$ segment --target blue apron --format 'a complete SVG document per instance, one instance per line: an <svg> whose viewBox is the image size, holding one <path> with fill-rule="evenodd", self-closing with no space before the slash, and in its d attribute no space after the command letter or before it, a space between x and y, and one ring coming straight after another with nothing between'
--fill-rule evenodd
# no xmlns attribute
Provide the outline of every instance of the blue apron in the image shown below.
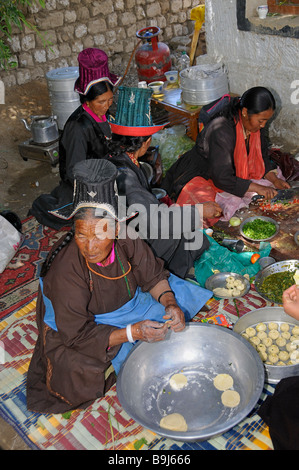
<svg viewBox="0 0 299 470"><path fill-rule="evenodd" d="M131 324L148 319L153 321L164 322L165 308L152 297L150 293L141 291L139 286L133 298L121 307L114 311L103 314L94 315L96 324L106 324L120 328L124 328L129 324ZM170 273L168 282L175 295L176 302L184 313L186 322L190 321L202 307L212 296L212 292L188 281L182 279ZM117 375L122 364L135 343L126 342L122 344L115 358L111 362ZM46 311L45 313L44 322L57 332L57 327L55 321L55 313L51 301L43 294L43 297ZM40 277L41 292L43 293L43 282Z"/></svg>

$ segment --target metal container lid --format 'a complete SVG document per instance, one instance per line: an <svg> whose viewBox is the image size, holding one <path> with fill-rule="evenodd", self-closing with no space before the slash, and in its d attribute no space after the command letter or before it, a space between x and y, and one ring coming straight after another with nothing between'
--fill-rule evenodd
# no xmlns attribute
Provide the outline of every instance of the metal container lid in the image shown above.
<svg viewBox="0 0 299 470"><path fill-rule="evenodd" d="M46 73L46 78L50 80L67 80L67 79L71 80L75 80L78 78L79 74L79 67L66 67L62 68L59 68L51 70L50 71Z"/></svg>

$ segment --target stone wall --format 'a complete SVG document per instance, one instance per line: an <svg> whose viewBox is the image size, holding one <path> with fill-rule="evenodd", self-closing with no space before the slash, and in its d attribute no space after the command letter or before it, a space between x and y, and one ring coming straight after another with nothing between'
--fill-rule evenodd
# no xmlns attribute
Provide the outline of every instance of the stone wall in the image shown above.
<svg viewBox="0 0 299 470"><path fill-rule="evenodd" d="M30 7L26 14L27 20L37 27L44 38L51 42L51 46L45 47L41 37L36 33L25 27L23 31L14 28L11 43L11 49L18 64L17 68L6 71L0 71L0 78L6 86L22 85L27 82L45 77L46 73L52 69L78 65L77 60L78 53L84 48L95 47L105 50L109 57L109 67L115 73L122 74L126 68L134 48L138 41L136 35L137 31L149 26L157 26L162 29L158 39L168 44L171 49L171 43L175 49L180 47L180 38L187 38L187 42L181 41L181 48L188 48L194 28L194 21L189 20L191 9L199 4L203 4L205 0L51 0L46 0L46 5L44 9L39 6ZM134 67L134 59L131 66Z"/></svg>

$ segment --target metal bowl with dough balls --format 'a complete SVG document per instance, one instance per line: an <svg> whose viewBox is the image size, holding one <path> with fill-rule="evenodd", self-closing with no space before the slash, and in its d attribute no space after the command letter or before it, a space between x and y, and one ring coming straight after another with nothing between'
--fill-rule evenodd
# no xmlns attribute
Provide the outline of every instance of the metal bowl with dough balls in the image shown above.
<svg viewBox="0 0 299 470"><path fill-rule="evenodd" d="M263 307L247 313L240 318L235 324L233 328L233 331L241 335L245 332L247 328L255 328L256 330L257 325L265 324L267 327L266 332L270 323L276 323L278 326L277 331L280 332L283 324L289 325L289 330L291 333L293 326L299 326L299 322L285 313L284 309L281 307ZM264 362L265 372L265 380L267 383L274 384L278 383L281 379L292 376L299 376L299 361L297 364L281 365L277 365L266 362ZM299 344L294 344L292 351L299 351ZM284 346L279 346L279 351L286 351L286 345ZM271 346L276 345L276 341L274 339ZM280 364L279 360L276 364Z"/></svg>
<svg viewBox="0 0 299 470"><path fill-rule="evenodd" d="M165 340L157 343L138 342L131 351L121 369L117 379L117 394L122 407L135 421L159 435L175 440L189 442L207 440L232 428L246 417L255 406L261 394L264 383L264 367L259 355L250 343L240 335L224 327L209 324L192 322L186 325L184 331L176 333L169 331ZM239 393L240 403L233 407L223 405L221 397L223 392L214 387L214 378L220 374L228 374L233 380L233 386L229 389ZM187 431L171 430L160 426L161 419L172 414L179 414L187 424ZM187 379L184 386L178 390L173 388L171 378L176 374L183 374Z"/></svg>
<svg viewBox="0 0 299 470"><path fill-rule="evenodd" d="M248 280L243 276L239 274L230 272L222 272L211 275L206 281L205 284L205 288L214 292L214 295L219 298L238 298L242 297L248 293L250 289L250 284ZM231 294L225 291L231 290L230 287L234 281L233 287L235 287ZM240 289L237 283L242 286Z"/></svg>

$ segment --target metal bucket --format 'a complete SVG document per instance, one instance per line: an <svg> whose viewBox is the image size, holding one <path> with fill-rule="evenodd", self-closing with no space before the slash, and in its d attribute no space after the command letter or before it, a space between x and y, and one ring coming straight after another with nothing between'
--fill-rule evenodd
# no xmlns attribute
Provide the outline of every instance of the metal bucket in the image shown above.
<svg viewBox="0 0 299 470"><path fill-rule="evenodd" d="M48 71L46 75L51 105L53 113L57 118L58 128L62 130L68 118L80 104L79 94L74 91L74 84L79 75L79 67L66 67Z"/></svg>
<svg viewBox="0 0 299 470"><path fill-rule="evenodd" d="M228 80L225 68L220 64L202 64L185 69L180 72L180 84L182 91L182 97L185 102L192 105L205 105L221 97L229 92Z"/></svg>

